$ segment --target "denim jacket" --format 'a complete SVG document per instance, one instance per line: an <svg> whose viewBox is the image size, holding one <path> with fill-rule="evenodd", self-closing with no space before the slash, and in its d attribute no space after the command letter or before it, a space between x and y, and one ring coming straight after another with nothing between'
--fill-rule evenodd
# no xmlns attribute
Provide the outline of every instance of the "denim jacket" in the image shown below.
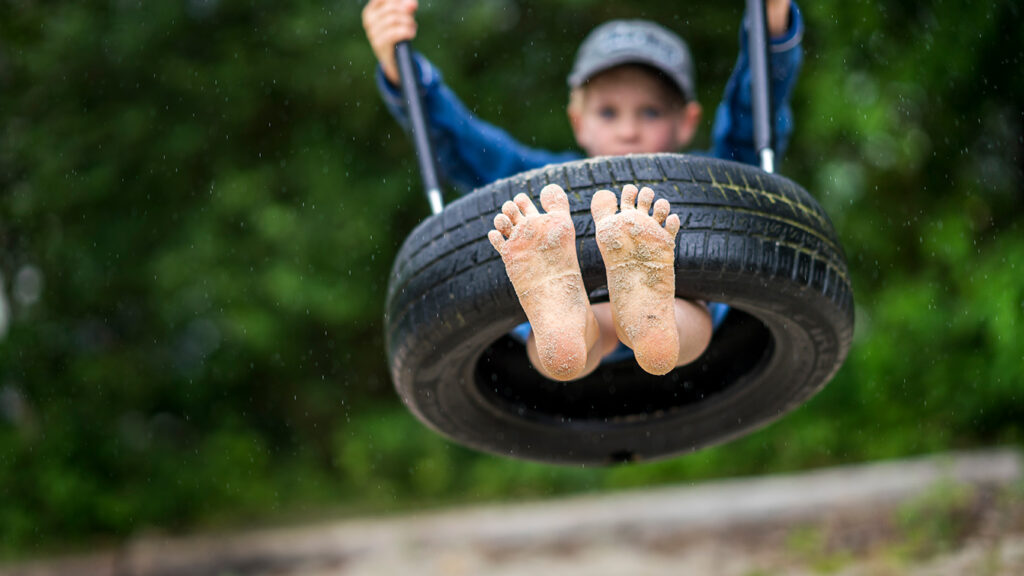
<svg viewBox="0 0 1024 576"><path fill-rule="evenodd" d="M503 130L475 117L443 82L440 72L423 55L415 54L414 61L420 81L420 94L441 176L463 194L496 180L550 164L565 162L582 158L582 153L575 151L554 152L525 146ZM754 149L750 66L745 32L741 29L739 55L712 124L712 149L703 153L714 157L758 165L757 153ZM771 77L770 84L776 158L782 157L793 128L789 99L802 59L801 41L804 27L801 14L795 2L791 6L790 26L782 37L771 39L770 46ZM376 77L378 88L388 109L408 133L409 123L405 100L399 88L389 83L378 65Z"/></svg>

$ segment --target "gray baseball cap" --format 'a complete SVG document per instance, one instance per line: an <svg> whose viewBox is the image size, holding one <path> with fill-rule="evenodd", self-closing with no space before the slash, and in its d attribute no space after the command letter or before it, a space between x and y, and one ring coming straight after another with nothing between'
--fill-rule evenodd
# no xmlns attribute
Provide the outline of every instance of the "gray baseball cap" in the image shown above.
<svg viewBox="0 0 1024 576"><path fill-rule="evenodd" d="M589 33L578 50L574 64L568 78L569 88L577 88L598 73L620 65L633 63L648 65L664 73L680 90L687 101L693 101L696 97L695 76L692 56L685 42L678 35L655 23L643 20L614 20L601 25Z"/></svg>

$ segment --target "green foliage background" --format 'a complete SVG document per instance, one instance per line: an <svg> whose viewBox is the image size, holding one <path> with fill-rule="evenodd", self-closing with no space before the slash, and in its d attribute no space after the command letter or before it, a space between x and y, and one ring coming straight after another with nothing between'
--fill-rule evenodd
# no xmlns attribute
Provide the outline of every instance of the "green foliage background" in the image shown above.
<svg viewBox="0 0 1024 576"><path fill-rule="evenodd" d="M505 499L796 469L1022 440L1024 417L1024 185L1023 47L1016 2L806 2L805 66L793 102L798 129L780 171L805 185L830 212L848 253L857 299L856 343L844 368L822 393L790 416L737 442L660 463L594 470L550 467L485 456L453 445L429 432L404 410L390 389L382 338L383 295L391 260L408 231L427 214L410 145L378 100L373 81L374 60L360 26L361 2L198 0L171 2L0 2L0 286L4 295L0 322L0 558L46 553L61 541L79 549L154 529L174 532L329 514L366 513L484 499ZM592 26L613 17L640 16L658 20L685 34L698 58L700 96L707 112L699 146L706 146L711 114L734 61L742 3L571 1L558 2L422 0L418 48L435 61L470 108L527 142L560 150L571 146L564 79L579 41Z"/></svg>

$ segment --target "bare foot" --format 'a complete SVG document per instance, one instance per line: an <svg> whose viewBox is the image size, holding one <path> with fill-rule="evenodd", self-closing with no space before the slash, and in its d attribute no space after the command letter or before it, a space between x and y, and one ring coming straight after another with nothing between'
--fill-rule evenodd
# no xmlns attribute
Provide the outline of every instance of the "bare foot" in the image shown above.
<svg viewBox="0 0 1024 576"><path fill-rule="evenodd" d="M679 340L675 319L675 291L674 260L675 238L680 226L678 215L669 215L670 206L667 200L659 199L654 205L653 218L649 213L655 192L646 187L639 191L639 203L634 207L638 194L636 186L626 184L621 192L621 211L616 212L616 197L612 191L600 190L592 197L591 210L596 226L596 239L606 267L610 300L618 338L634 350L638 362L645 371L657 375L667 374L677 365L680 353Z"/></svg>
<svg viewBox="0 0 1024 576"><path fill-rule="evenodd" d="M558 380L570 380L580 375L586 366L588 350L597 339L597 325L583 284L575 246L575 233L568 200L563 190L553 183L542 190L540 198L545 214L540 214L528 196L520 194L503 205L502 212L494 220L495 230L489 231L488 238L502 257L508 275L531 324L536 341L541 371Z"/></svg>

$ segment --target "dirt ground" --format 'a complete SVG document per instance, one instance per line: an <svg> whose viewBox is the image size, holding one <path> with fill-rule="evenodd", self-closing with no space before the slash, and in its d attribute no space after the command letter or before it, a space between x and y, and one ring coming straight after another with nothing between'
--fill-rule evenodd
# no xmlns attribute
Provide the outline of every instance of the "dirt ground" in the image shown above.
<svg viewBox="0 0 1024 576"><path fill-rule="evenodd" d="M86 576L241 576L460 575L531 576L545 574L601 576L627 574L641 576L681 575L744 576L834 574L854 576L925 575L1024 575L1024 464L1015 450L996 450L822 470L797 475L775 476L526 503L476 507L399 517L359 519L304 527L181 539L139 538L118 549L80 557L56 559L0 568L0 576L44 576L71 574Z"/></svg>

